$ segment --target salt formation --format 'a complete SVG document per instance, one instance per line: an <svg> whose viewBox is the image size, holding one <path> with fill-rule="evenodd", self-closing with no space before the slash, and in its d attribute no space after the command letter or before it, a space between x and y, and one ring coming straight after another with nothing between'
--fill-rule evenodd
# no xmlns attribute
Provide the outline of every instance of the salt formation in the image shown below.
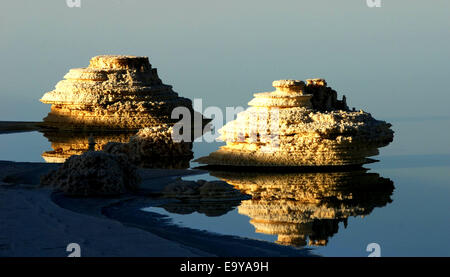
<svg viewBox="0 0 450 277"><path fill-rule="evenodd" d="M393 182L374 173L367 173L365 169L348 172L296 173L268 173L220 171L209 173L229 183L242 192L252 196L251 200L242 201L238 208L238 212L251 218L250 223L255 226L256 232L278 236L277 243L285 245L290 245L299 247L307 244L312 245L325 245L331 236L338 232L340 221L347 225L347 219L352 216L365 216L370 214L375 207L382 207L392 202L391 196L394 189Z"/></svg>
<svg viewBox="0 0 450 277"><path fill-rule="evenodd" d="M136 135L131 137L128 143L110 142L104 146L103 151L113 154L125 154L132 163L139 166L149 168L177 168L177 169L189 167L189 162L193 157L192 146L192 142L188 142L182 141L178 142L173 140L173 127L162 126L143 128Z"/></svg>
<svg viewBox="0 0 450 277"><path fill-rule="evenodd" d="M292 80L281 80L272 82L276 91L253 94L254 98L249 102L250 108L243 112L238 114L236 120L230 122L218 131L222 135L218 138L227 144L211 154L196 161L202 164L236 166L335 166L360 165L370 161L367 157L378 155L378 148L385 146L393 140L393 132L390 128L391 124L374 119L370 114L363 111L350 111L347 106L345 96L341 100L337 100L337 93L328 87L324 79L309 79L306 84L302 81Z"/></svg>
<svg viewBox="0 0 450 277"><path fill-rule="evenodd" d="M201 201L215 201L236 200L245 199L245 195L244 195L238 190L237 190L227 183L222 181L207 181L203 180L193 181L186 181L179 178L174 182L168 185L163 189L163 193L164 197L171 198L175 198L179 199Z"/></svg>
<svg viewBox="0 0 450 277"><path fill-rule="evenodd" d="M137 172L137 168L129 162L125 155L114 155L99 151L90 151L80 155L74 155L67 159L65 163L58 168L41 177L41 185L48 186L61 190L67 195L78 196L101 196L116 195L136 190L140 181L140 178Z"/></svg>
<svg viewBox="0 0 450 277"><path fill-rule="evenodd" d="M194 213L194 212L206 215L206 216L211 217L221 216L226 214L236 208L241 202L240 200L236 200L232 200L220 201L179 201L166 203L159 207L163 208L170 213L181 214L185 215Z"/></svg>
<svg viewBox="0 0 450 277"><path fill-rule="evenodd" d="M156 68L152 68L147 57L111 55L103 55L92 58L88 67L71 69L64 77L65 79L57 83L55 90L45 93L41 100L44 104L51 104L51 111L44 120L44 127L55 127L59 129L78 130L137 130L141 128L168 124L172 125L180 119L171 119L171 112L176 107L186 107L193 113L192 100L181 97L173 91L171 86L162 83L158 76Z"/></svg>
<svg viewBox="0 0 450 277"><path fill-rule="evenodd" d="M164 198L174 198L180 201L171 201L160 206L169 212L180 214L190 214L195 212L204 214L207 216L220 216L225 214L232 210L241 203L242 200L245 200L251 198L247 195L242 193L226 182L220 181L208 181L204 180L190 181L186 181L179 178L176 181L166 186L162 191Z"/></svg>

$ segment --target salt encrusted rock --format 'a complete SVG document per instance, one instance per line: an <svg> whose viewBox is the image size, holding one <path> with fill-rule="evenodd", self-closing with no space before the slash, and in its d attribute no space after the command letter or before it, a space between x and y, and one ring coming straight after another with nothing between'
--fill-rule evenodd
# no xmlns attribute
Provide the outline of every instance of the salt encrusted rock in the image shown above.
<svg viewBox="0 0 450 277"><path fill-rule="evenodd" d="M312 79L307 81L306 86L302 81L294 80L280 80L273 83L277 91L254 94L255 98L249 102L250 108L237 115L236 120L230 122L218 131L222 135L218 138L228 143L217 151L195 161L203 164L212 165L245 166L336 166L361 165L371 160L367 158L378 154L378 148L385 146L393 140L393 132L390 128L391 124L374 119L370 114L362 111L349 111L345 100L337 100L335 91L327 87L324 79Z"/></svg>
<svg viewBox="0 0 450 277"><path fill-rule="evenodd" d="M69 158L57 169L41 177L41 185L48 186L58 189L71 196L102 196L117 195L136 190L140 181L140 178L137 172L137 168L129 162L125 155L114 155L99 151L90 151L80 155L74 155Z"/></svg>
<svg viewBox="0 0 450 277"><path fill-rule="evenodd" d="M166 125L144 128L139 131L136 135L131 137L128 143L122 143L112 142L105 145L103 151L114 154L125 154L132 163L139 166L150 168L185 168L189 167L189 162L193 157L192 146L192 142L175 142L172 136L173 128Z"/></svg>
<svg viewBox="0 0 450 277"><path fill-rule="evenodd" d="M157 126L163 124L173 125L179 119L171 119L171 112L176 107L186 107L193 113L192 101L186 98L180 97L173 91L171 86L162 83L158 76L156 68L152 68L147 57L112 55L104 55L91 58L89 67L72 69L65 75L65 79L57 83L55 90L45 93L41 100L44 104L52 104L51 111L44 120L44 126L49 127L55 127L59 129L80 130L138 130L144 127ZM208 120L202 121L205 125Z"/></svg>
<svg viewBox="0 0 450 277"><path fill-rule="evenodd" d="M193 181L185 181L180 178L174 182L168 185L163 189L163 193L164 197L182 199L186 200L207 201L226 201L246 199L247 197L227 183L222 181L207 181L203 180Z"/></svg>
<svg viewBox="0 0 450 277"><path fill-rule="evenodd" d="M340 221L346 223L349 217L369 215L375 207L382 207L392 202L391 196L394 189L393 182L374 173L368 173L364 170L344 172L302 173L281 173L214 171L209 173L232 185L243 193L250 195L253 199L242 201L238 208L238 212L251 218L250 222L255 228L257 232L279 236L277 243L286 245L299 246L305 246L308 240L309 245L325 245L330 237L337 233Z"/></svg>

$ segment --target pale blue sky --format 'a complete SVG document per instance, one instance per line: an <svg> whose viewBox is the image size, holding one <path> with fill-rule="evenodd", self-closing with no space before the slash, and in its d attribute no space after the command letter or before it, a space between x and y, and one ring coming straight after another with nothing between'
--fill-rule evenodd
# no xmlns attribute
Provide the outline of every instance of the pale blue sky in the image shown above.
<svg viewBox="0 0 450 277"><path fill-rule="evenodd" d="M369 111L379 118L450 115L449 105L450 99L448 84L450 68L450 1L384 0L382 8L368 8L365 0L258 1L214 0L194 1L141 1L81 0L82 8L68 8L64 0L42 1L4 1L0 10L0 120L40 120L51 108L37 101L45 92L51 90L70 68L87 66L90 57L100 54L128 54L149 56L153 66L158 68L161 79L182 95L191 98L203 98L204 105L231 106L245 106L255 92L271 90L271 81L285 78L304 79L314 77L326 78L330 86L347 95L349 105Z"/></svg>

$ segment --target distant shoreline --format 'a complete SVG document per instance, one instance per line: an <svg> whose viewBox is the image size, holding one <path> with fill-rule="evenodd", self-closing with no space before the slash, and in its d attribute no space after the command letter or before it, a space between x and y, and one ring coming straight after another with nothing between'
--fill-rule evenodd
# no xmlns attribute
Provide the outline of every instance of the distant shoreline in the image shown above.
<svg viewBox="0 0 450 277"><path fill-rule="evenodd" d="M43 122L22 121L0 121L0 134L4 134L22 132L36 131L41 130L41 127L38 125L42 123Z"/></svg>

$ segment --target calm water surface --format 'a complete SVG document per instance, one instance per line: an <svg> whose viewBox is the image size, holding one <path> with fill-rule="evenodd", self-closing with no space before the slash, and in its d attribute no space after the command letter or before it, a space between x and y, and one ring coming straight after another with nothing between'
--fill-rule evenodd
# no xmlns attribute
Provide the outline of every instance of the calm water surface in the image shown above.
<svg viewBox="0 0 450 277"><path fill-rule="evenodd" d="M380 162L366 165L367 171L359 174L345 173L343 177L337 173L326 173L266 175L262 173L236 176L224 176L216 172L185 178L189 180L203 179L212 180L230 180L248 185L259 180L261 188L267 190L273 201L259 202L241 202L240 206L220 207L206 203L193 208L187 204L177 207L143 207L144 210L167 215L172 219L173 223L192 228L206 230L221 234L227 234L280 243L299 248L304 247L313 248L316 253L326 256L367 256L366 245L373 242L380 244L382 256L450 256L450 218L449 214L450 178L450 161L449 130L443 131L442 126L450 126L450 119L445 118L403 118L388 120L393 123L396 133L394 141L390 146L381 149L381 153L377 158ZM51 143L40 132L26 132L0 135L0 160L43 162L42 154L53 149ZM203 156L217 149L222 143L201 143L194 143L195 157ZM309 191L316 192L315 197L294 201L283 199L283 193L301 194ZM282 182L287 192L273 192L271 186L275 181ZM434 136L431 140L426 138L439 132L440 136ZM191 162L191 166L198 166Z"/></svg>

